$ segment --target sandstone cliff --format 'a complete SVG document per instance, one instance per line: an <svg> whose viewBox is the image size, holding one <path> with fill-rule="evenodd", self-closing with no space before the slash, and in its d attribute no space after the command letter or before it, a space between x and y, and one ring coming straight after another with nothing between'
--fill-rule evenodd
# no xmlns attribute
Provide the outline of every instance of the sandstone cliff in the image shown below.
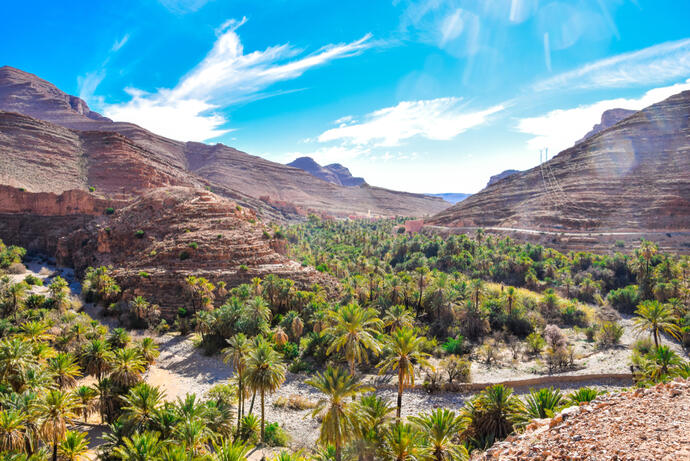
<svg viewBox="0 0 690 461"><path fill-rule="evenodd" d="M436 225L462 227L471 226L551 230L608 231L625 231L638 232L650 230L672 231L690 229L690 103L690 91L686 91L634 114L583 142L562 152L541 166L508 177L433 217L429 222Z"/></svg>

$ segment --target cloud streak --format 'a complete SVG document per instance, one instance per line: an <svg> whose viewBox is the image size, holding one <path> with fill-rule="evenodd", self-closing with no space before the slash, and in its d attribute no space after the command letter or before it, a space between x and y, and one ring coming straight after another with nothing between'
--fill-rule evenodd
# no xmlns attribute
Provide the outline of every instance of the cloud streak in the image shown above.
<svg viewBox="0 0 690 461"><path fill-rule="evenodd" d="M576 89L617 88L661 84L682 78L687 78L690 74L690 38L677 41L666 42L636 51L622 54L591 63L574 70L560 74L537 83L533 88L538 91L561 90L565 88Z"/></svg>
<svg viewBox="0 0 690 461"><path fill-rule="evenodd" d="M154 93L149 93L133 88L125 90L133 97L128 102L106 106L105 113L110 119L130 121L163 135L182 140L203 141L217 137L229 131L223 128L228 119L212 111L240 102L265 97L261 92L275 83L297 78L310 69L327 63L333 60L357 55L370 46L371 34L353 42L327 45L310 54L304 55L303 51L286 44L270 47L264 50L246 53L236 30L247 21L244 17L241 21L227 21L217 32L218 38L205 58L183 77L173 89L161 89Z"/></svg>
<svg viewBox="0 0 690 461"><path fill-rule="evenodd" d="M362 123L352 120L337 127L326 131L318 137L318 141L325 142L340 140L356 145L396 146L405 140L418 136L432 140L449 140L469 129L484 124L490 116L505 109L501 104L481 111L467 111L462 102L462 98L448 97L428 100L404 101L394 106L381 109L366 115Z"/></svg>

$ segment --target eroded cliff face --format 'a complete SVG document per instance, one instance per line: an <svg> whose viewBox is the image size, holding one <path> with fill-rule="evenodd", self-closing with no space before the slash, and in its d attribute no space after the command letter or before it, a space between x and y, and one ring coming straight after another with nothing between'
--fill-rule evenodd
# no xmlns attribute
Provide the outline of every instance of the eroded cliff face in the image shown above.
<svg viewBox="0 0 690 461"><path fill-rule="evenodd" d="M31 250L54 255L60 264L74 268L80 274L89 266L112 265L125 300L138 295L161 306L164 314L174 315L177 309L188 304L185 289L185 278L190 275L201 276L215 282L225 281L230 287L270 274L294 280L299 288L307 288L317 282L331 292L337 288L335 280L309 267L304 267L286 257L286 241L272 238L272 233L257 218L255 212L206 190L182 187L165 187L157 188L130 201L104 199L85 191L73 190L59 194L30 192L6 186L0 186L0 238L7 243L21 245ZM105 213L108 208L113 208L113 214Z"/></svg>
<svg viewBox="0 0 690 461"><path fill-rule="evenodd" d="M683 92L635 114L573 147L562 152L541 166L508 177L435 216L427 222L435 225L461 227L473 226L553 230L608 231L689 230L690 223L690 92Z"/></svg>

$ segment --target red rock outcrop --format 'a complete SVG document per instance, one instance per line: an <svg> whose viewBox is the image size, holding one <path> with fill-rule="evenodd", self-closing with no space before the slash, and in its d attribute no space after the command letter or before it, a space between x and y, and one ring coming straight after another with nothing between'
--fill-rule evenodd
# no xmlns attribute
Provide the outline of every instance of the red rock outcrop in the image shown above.
<svg viewBox="0 0 690 461"><path fill-rule="evenodd" d="M505 461L534 460L571 461L575 460L666 461L690 461L690 380L679 379L668 384L661 384L649 389L641 389L602 396L587 405L567 408L552 418L531 421L524 433L509 437L506 441L497 443L484 454L473 456L474 461L501 460Z"/></svg>
<svg viewBox="0 0 690 461"><path fill-rule="evenodd" d="M294 280L299 287L307 287L317 282L331 291L335 286L335 281L310 267L304 267L280 254L285 250L283 242L273 239L268 229L258 221L253 211L205 190L177 187L159 188L144 194L113 214L93 220L83 227L60 239L57 252L59 262L73 267L79 272L89 266L112 265L115 269L114 274L124 290L125 299L138 295L160 305L166 313L172 313L187 303L184 280L189 275L202 276L214 282L225 281L229 287L248 282L253 278L273 274Z"/></svg>
<svg viewBox="0 0 690 461"><path fill-rule="evenodd" d="M437 226L466 227L474 226L562 231L688 231L690 227L690 91L686 91L643 110L575 146L564 151L539 167L512 175L425 221Z"/></svg>

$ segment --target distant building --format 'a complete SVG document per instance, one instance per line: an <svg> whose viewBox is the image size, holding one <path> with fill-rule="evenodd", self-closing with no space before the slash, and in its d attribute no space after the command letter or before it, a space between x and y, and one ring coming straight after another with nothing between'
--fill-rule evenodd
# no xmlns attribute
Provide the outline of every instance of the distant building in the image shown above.
<svg viewBox="0 0 690 461"><path fill-rule="evenodd" d="M424 220L423 219L420 219L416 220L409 220L404 223L405 233L411 234L415 233L419 233L424 224Z"/></svg>

